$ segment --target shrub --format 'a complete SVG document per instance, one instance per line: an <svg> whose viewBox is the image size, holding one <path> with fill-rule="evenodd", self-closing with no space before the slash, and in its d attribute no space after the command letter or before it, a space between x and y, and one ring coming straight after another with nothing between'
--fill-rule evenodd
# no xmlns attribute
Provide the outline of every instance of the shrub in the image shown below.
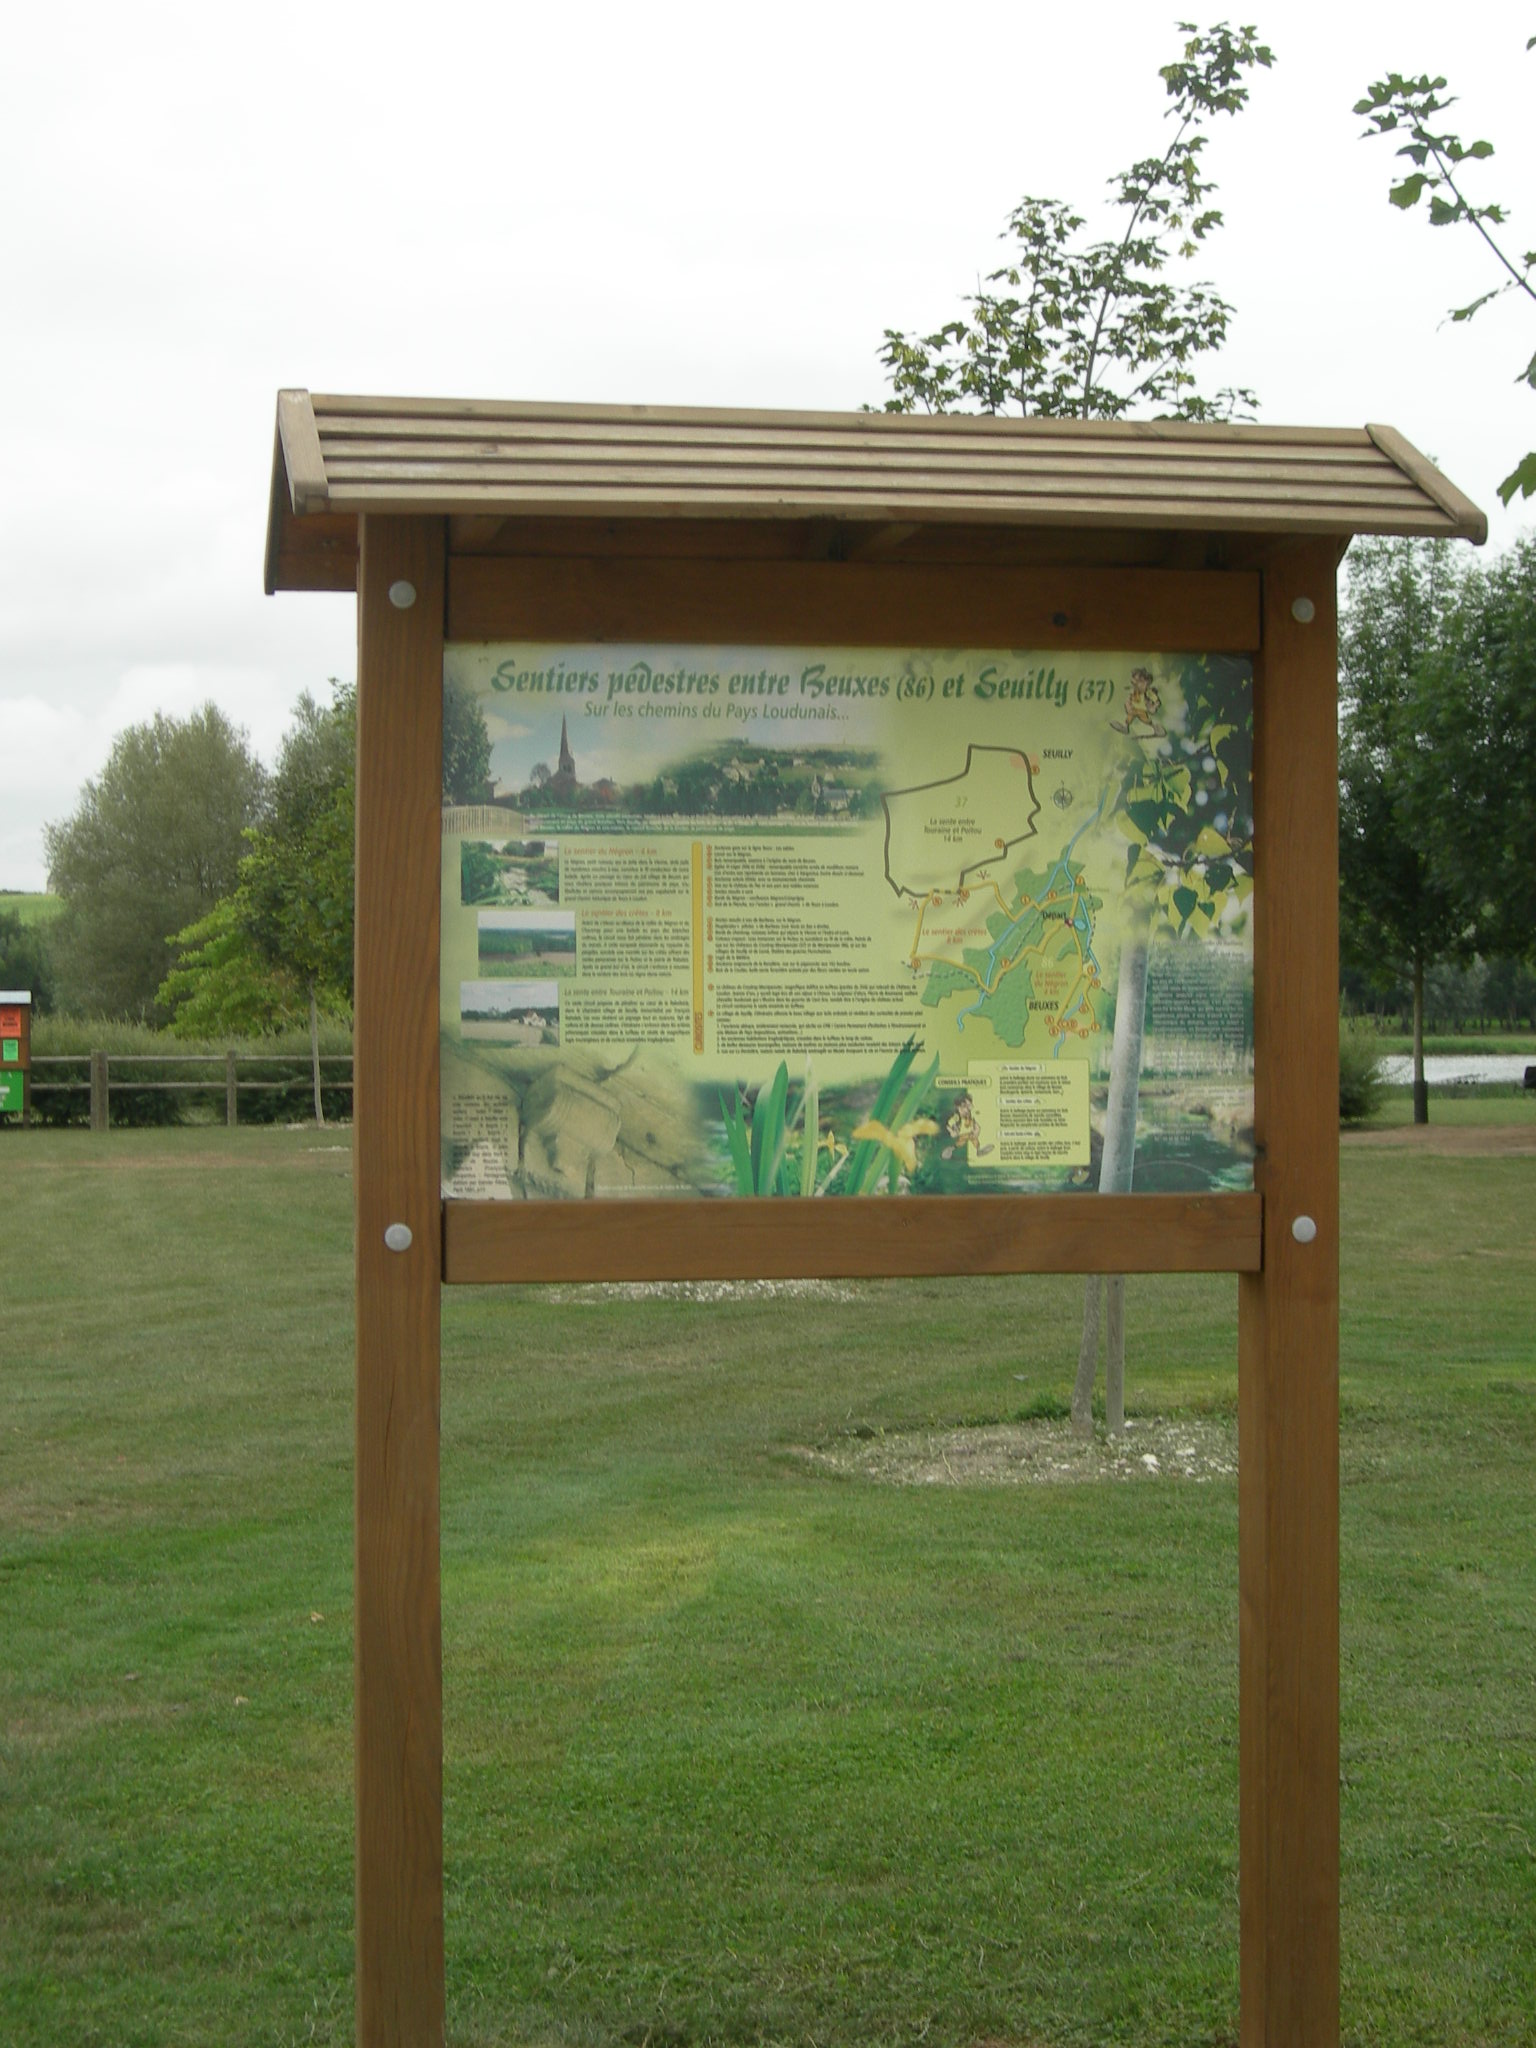
<svg viewBox="0 0 1536 2048"><path fill-rule="evenodd" d="M1379 1107L1385 1087L1380 1068L1381 1055L1376 1029L1367 1019L1352 1018L1341 1020L1339 1046L1339 1110L1341 1123L1355 1123L1368 1119Z"/></svg>
<svg viewBox="0 0 1536 2048"><path fill-rule="evenodd" d="M308 1037L303 1029L241 1040L186 1041L142 1024L105 1018L56 1015L33 1021L32 1058L68 1057L71 1066L35 1068L32 1104L34 1121L54 1127L89 1123L89 1085L63 1089L53 1085L61 1081L89 1084L89 1053L104 1050L112 1063L110 1114L114 1128L224 1121L223 1068L207 1063L207 1055L221 1060L231 1048L244 1059L281 1060L281 1065L240 1067L239 1121L252 1124L307 1121L314 1115ZM327 1120L350 1120L351 1090L334 1084L349 1077L331 1058L352 1051L349 1027L322 1019L320 1049L328 1063L322 1069L322 1094ZM117 1066L117 1061L149 1055L162 1062L152 1066ZM181 1083L172 1087L143 1085L147 1081ZM247 1088L251 1080L282 1085Z"/></svg>

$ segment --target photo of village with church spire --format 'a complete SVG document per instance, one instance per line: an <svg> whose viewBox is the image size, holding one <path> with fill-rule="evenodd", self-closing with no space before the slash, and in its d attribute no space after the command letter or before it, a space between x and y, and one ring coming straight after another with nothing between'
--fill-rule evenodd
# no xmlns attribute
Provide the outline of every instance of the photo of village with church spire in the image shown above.
<svg viewBox="0 0 1536 2048"><path fill-rule="evenodd" d="M646 779L620 782L605 774L584 780L571 742L569 719L562 714L553 766L546 757L534 761L523 781L498 781L489 789L489 804L549 830L600 814L652 819L772 823L788 822L856 822L878 812L877 755L873 749L842 745L770 746L736 738L699 748L668 762Z"/></svg>
<svg viewBox="0 0 1536 2048"><path fill-rule="evenodd" d="M461 900L465 905L532 908L559 903L559 846L567 835L604 831L630 832L653 823L665 829L768 830L854 827L880 814L877 750L845 743L765 745L741 738L721 741L671 758L662 750L652 756L654 773L623 782L608 774L583 775L567 714L561 714L556 745L553 717L547 722L545 743L530 763L538 735L520 731L515 755L505 741L495 746L480 701L454 688L453 716L472 715L477 723L474 775L459 784L444 811L444 828L460 839Z"/></svg>

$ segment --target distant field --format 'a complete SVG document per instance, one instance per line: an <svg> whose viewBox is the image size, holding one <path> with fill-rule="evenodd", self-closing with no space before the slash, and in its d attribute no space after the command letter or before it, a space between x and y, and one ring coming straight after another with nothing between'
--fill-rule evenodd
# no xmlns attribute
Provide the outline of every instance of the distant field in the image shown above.
<svg viewBox="0 0 1536 2048"><path fill-rule="evenodd" d="M1235 1287L1229 1279L1132 1281L1127 1451L1074 1453L1063 1424L1082 1290L1073 1280L450 1291L443 1316L443 1541L449 2041L460 2047L924 2042L927 2048L1211 2048L1237 2039ZM351 2043L351 1179L346 1132L225 1130L0 1134L8 1211L0 1385L0 2036L8 2048L157 2048L169 2042ZM1345 1143L1342 1404L1344 2035L1351 2048L1528 2048L1535 2041L1536 1549L1530 1537L1536 1394L1528 1131L1477 1128L1475 1103L1426 1137L1384 1126Z"/></svg>
<svg viewBox="0 0 1536 2048"><path fill-rule="evenodd" d="M1492 1030L1484 1033L1452 1034L1426 1034L1424 1048L1427 1056L1454 1056L1480 1054L1515 1054L1528 1052L1536 1056L1536 1032ZM1411 1055L1413 1049L1412 1036L1394 1032L1382 1032L1379 1037L1379 1046L1383 1055Z"/></svg>
<svg viewBox="0 0 1536 2048"><path fill-rule="evenodd" d="M19 915L24 924L37 925L48 923L62 908L62 900L54 895L38 892L0 891L0 910L10 911Z"/></svg>

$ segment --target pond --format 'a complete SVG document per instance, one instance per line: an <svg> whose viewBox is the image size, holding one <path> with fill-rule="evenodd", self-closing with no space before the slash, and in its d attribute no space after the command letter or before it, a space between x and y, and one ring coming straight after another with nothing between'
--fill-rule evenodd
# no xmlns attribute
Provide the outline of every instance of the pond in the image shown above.
<svg viewBox="0 0 1536 2048"><path fill-rule="evenodd" d="M1517 1087L1521 1085L1527 1066L1536 1065L1536 1055L1529 1053L1430 1055L1425 1058L1426 1082L1431 1085L1468 1085L1506 1082ZM1412 1058L1406 1055L1384 1056L1379 1065L1383 1080L1392 1085L1410 1085L1413 1077Z"/></svg>

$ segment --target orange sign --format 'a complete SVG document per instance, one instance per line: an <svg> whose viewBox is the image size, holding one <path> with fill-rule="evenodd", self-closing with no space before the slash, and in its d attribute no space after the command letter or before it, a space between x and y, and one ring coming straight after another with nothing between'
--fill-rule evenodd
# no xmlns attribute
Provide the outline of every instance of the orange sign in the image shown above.
<svg viewBox="0 0 1536 2048"><path fill-rule="evenodd" d="M17 1007L0 1007L0 1036L20 1036L22 1011Z"/></svg>

